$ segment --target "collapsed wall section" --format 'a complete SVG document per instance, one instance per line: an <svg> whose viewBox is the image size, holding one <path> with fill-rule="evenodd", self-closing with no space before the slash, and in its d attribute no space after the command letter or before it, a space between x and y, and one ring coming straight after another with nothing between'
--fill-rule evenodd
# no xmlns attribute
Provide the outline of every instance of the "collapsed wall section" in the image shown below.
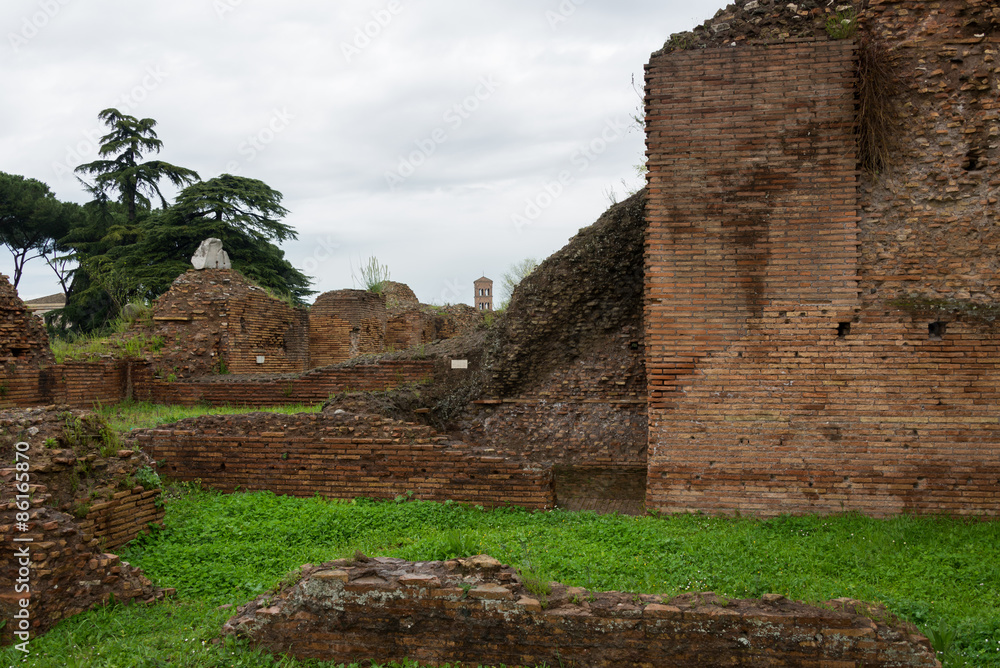
<svg viewBox="0 0 1000 668"><path fill-rule="evenodd" d="M551 471L440 436L433 429L372 415L355 415L341 411L328 414L285 415L261 413L248 415L212 416L189 419L158 429L131 432L132 440L161 464L160 471L177 480L201 480L203 484L229 492L238 488L301 496L321 495L334 498L390 498L409 493L422 500L451 500L490 506L516 505L528 508L550 508L553 504Z"/></svg>
<svg viewBox="0 0 1000 668"><path fill-rule="evenodd" d="M514 570L483 554L466 559L416 563L390 558L340 560L302 568L302 579L241 606L223 628L224 633L243 637L273 653L338 662L411 660L434 665L449 664L530 666L539 665L583 665L592 667L651 666L792 666L816 668L849 666L896 667L940 666L929 643L909 624L885 622L885 616L857 601L840 598L821 607L804 605L770 593L761 600L726 600L710 592L673 597L593 591L551 583L547 597L531 593Z"/></svg>

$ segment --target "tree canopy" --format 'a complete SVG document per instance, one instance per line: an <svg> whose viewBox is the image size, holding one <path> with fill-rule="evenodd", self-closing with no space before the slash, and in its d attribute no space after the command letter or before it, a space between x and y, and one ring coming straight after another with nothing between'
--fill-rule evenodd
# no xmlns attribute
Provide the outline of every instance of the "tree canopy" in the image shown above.
<svg viewBox="0 0 1000 668"><path fill-rule="evenodd" d="M116 191L126 209L128 222L136 221L139 209L151 209L150 197L154 194L160 198L163 210L168 206L158 184L164 178L178 188L201 179L195 171L157 160L142 161L144 154L151 152L158 153L163 146L155 131L156 121L150 118L138 119L113 108L102 110L97 116L111 128L111 132L101 138L99 154L103 159L81 165L74 171L95 176L93 188L102 192Z"/></svg>
<svg viewBox="0 0 1000 668"><path fill-rule="evenodd" d="M77 204L60 202L45 183L34 179L0 172L0 242L10 250L14 259L13 287L17 288L23 274L25 264L31 259L42 257L52 266L58 243L82 217L82 211Z"/></svg>

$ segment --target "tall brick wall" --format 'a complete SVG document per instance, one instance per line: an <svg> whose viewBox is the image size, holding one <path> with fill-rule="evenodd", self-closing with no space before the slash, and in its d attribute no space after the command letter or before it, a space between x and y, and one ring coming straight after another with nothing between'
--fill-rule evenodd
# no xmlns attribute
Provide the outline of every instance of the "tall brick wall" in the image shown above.
<svg viewBox="0 0 1000 668"><path fill-rule="evenodd" d="M822 40L656 53L647 70L649 185L646 306L650 415L647 505L667 511L822 512L1000 514L999 334L993 321L996 249L994 226L998 184L995 140L986 140L978 170L964 169L962 159L996 125L996 34L990 7L980 2L873 2L865 27L888 39L904 90L894 104L901 112L894 163L877 177L854 178L852 43Z"/></svg>
<svg viewBox="0 0 1000 668"><path fill-rule="evenodd" d="M384 348L388 315L384 296L364 290L339 290L321 294L315 301L310 310L309 321L309 337L310 367L318 367L338 363L363 354L383 352Z"/></svg>
<svg viewBox="0 0 1000 668"><path fill-rule="evenodd" d="M715 666L839 668L940 666L929 643L912 625L886 623L885 617L856 600L838 599L820 606L809 606L769 593L760 600L725 600L710 592L673 597L594 591L552 583L547 599L529 591L515 571L484 554L465 559L415 563L393 558L345 559L303 568L299 580L241 606L223 628L223 633L249 638L252 643L274 653L338 662L382 662L411 660L432 665L566 665L615 668L648 666L667 667Z"/></svg>
<svg viewBox="0 0 1000 668"><path fill-rule="evenodd" d="M338 414L258 414L187 419L160 429L131 432L135 443L161 463L160 472L175 480L200 480L206 485L227 491L239 488L302 496L393 498L411 491L417 499L462 501L486 506L517 505L529 508L551 508L553 503L551 470L526 464L439 435L430 428L371 415Z"/></svg>

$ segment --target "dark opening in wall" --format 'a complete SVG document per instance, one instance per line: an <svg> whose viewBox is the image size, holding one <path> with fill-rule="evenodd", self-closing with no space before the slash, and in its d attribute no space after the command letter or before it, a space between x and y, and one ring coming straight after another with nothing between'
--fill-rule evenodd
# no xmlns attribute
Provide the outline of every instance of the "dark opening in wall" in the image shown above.
<svg viewBox="0 0 1000 668"><path fill-rule="evenodd" d="M946 323L937 321L928 324L928 332L930 340L942 340L944 336L946 328Z"/></svg>
<svg viewBox="0 0 1000 668"><path fill-rule="evenodd" d="M978 171L982 169L986 166L986 161L982 149L972 148L967 153L962 163L962 169L966 171Z"/></svg>
<svg viewBox="0 0 1000 668"><path fill-rule="evenodd" d="M838 338L845 338L850 332L851 326L851 322L842 322L838 324L837 333L838 331Z"/></svg>

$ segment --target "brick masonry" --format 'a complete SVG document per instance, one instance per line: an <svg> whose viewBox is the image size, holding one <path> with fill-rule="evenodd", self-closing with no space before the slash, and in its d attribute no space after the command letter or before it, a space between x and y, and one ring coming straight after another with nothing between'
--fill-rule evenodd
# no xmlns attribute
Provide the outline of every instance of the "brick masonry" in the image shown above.
<svg viewBox="0 0 1000 668"><path fill-rule="evenodd" d="M411 491L415 498L443 501L448 499L488 506L516 505L528 508L551 508L554 501L551 471L440 435L430 428L375 416L338 413L285 415L264 413L187 419L161 429L133 431L129 437L160 464L159 471L175 480L196 480L222 491L267 489L275 493L304 496L393 498Z"/></svg>
<svg viewBox="0 0 1000 668"><path fill-rule="evenodd" d="M157 360L164 376L172 373L179 377L199 375L224 369L231 373L276 373L302 371L309 367L309 336L308 311L291 307L283 301L271 297L262 289L252 284L235 270L215 269L191 270L177 277L167 292L157 299L148 333L165 338L165 345Z"/></svg>
<svg viewBox="0 0 1000 668"><path fill-rule="evenodd" d="M986 2L873 2L866 26L894 45L893 65L903 82L896 161L878 180L856 173L852 133L854 45L849 41L791 39L776 44L659 52L647 68L649 184L645 307L650 430L647 505L664 511L821 512L1000 514L999 336L992 317L996 295L997 135L997 16Z"/></svg>
<svg viewBox="0 0 1000 668"><path fill-rule="evenodd" d="M362 354L382 352L384 348L388 315L385 296L364 290L345 289L321 294L310 309L309 340L311 366L315 367L339 363Z"/></svg>
<svg viewBox="0 0 1000 668"><path fill-rule="evenodd" d="M48 342L48 337L39 319L33 315L16 293L7 276L0 274L0 364L19 367L51 364L54 360ZM0 400L4 399L1 391Z"/></svg>
<svg viewBox="0 0 1000 668"><path fill-rule="evenodd" d="M416 563L396 559L359 557L303 567L300 580L239 607L222 632L246 638L271 652L338 662L411 660L433 665L448 664L531 666L536 665L576 665L593 667L648 666L793 666L804 668L939 666L929 642L910 625L885 623L883 615L854 600L838 599L816 608L770 594L759 600L726 600L711 593L686 595L670 599L660 596L589 591L553 583L547 597L531 593L514 571L484 554L466 559Z"/></svg>

